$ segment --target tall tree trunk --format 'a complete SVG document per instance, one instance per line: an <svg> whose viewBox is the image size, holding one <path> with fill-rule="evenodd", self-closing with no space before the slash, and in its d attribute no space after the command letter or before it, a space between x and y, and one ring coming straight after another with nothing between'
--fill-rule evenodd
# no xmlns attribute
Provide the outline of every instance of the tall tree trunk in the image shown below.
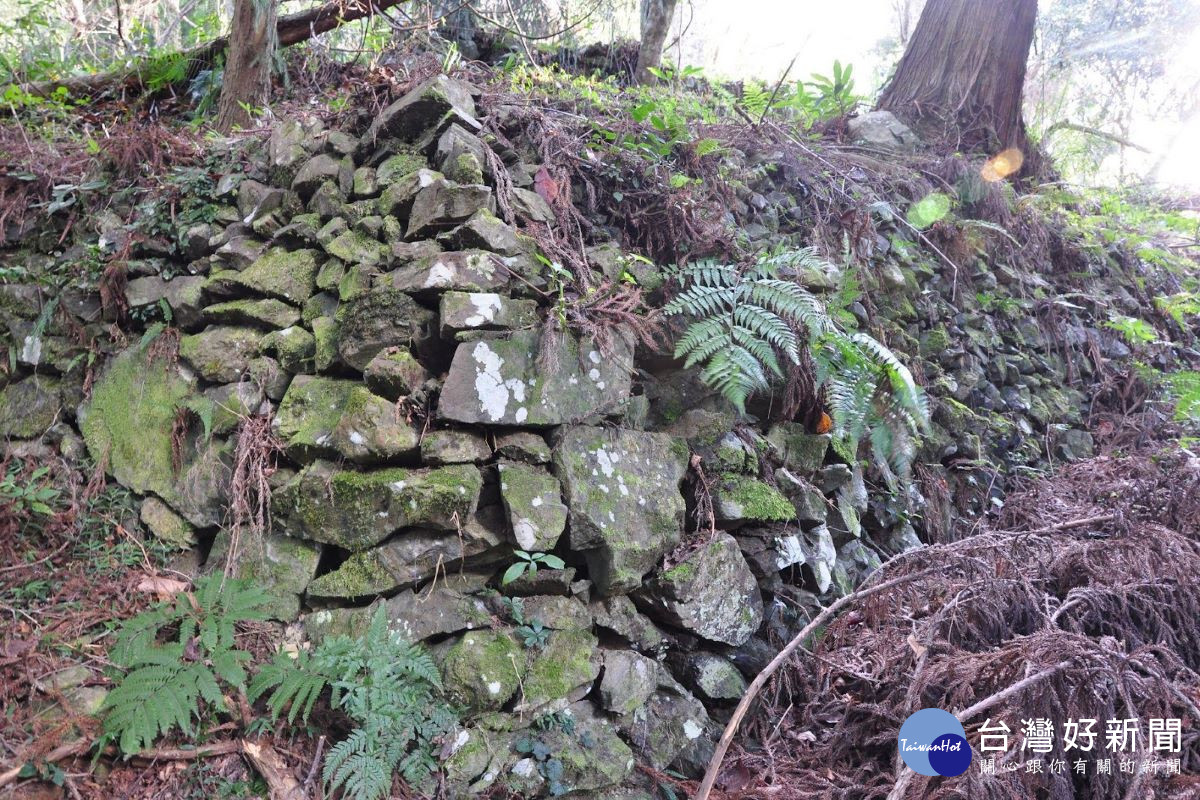
<svg viewBox="0 0 1200 800"><path fill-rule="evenodd" d="M251 117L248 109L265 106L269 97L271 64L277 45L276 21L277 9L275 0L236 0L218 109L217 128L226 133L235 127L248 125Z"/></svg>
<svg viewBox="0 0 1200 800"><path fill-rule="evenodd" d="M893 78L881 96L878 108L891 111L927 134L953 136L960 149L994 153L1007 148L1019 148L1026 157L1027 169L1031 160L1021 109L1024 78L1037 15L1037 0L928 0Z"/></svg>
<svg viewBox="0 0 1200 800"><path fill-rule="evenodd" d="M678 0L641 0L640 29L640 41L635 78L641 84L650 83L654 78L649 69L660 65L663 48Z"/></svg>

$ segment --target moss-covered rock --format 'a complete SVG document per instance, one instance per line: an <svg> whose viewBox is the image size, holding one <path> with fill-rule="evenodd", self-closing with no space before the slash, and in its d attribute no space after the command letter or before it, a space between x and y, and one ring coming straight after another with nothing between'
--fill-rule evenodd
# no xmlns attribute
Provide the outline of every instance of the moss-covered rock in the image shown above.
<svg viewBox="0 0 1200 800"><path fill-rule="evenodd" d="M767 435L767 441L775 448L783 462L794 471L802 475L810 475L822 467L832 437L828 434L811 434L799 423L781 422L772 426Z"/></svg>
<svg viewBox="0 0 1200 800"><path fill-rule="evenodd" d="M316 341L314 335L300 326L292 326L281 330L275 331L262 338L260 345L261 351L274 356L283 369L294 374L309 371L313 368L316 349Z"/></svg>
<svg viewBox="0 0 1200 800"><path fill-rule="evenodd" d="M411 348L431 336L434 314L420 306L404 292L390 289L377 289L369 293L358 295L340 305L335 316L338 334L338 354L344 362L355 369L364 370L374 357L387 348L395 346Z"/></svg>
<svg viewBox="0 0 1200 800"><path fill-rule="evenodd" d="M225 569L228 561L233 577L250 581L268 596L267 612L272 618L287 622L295 620L299 615L300 597L315 573L321 554L321 546L282 535L244 530L239 533L236 553L231 556L229 549L231 540L228 530L221 530L214 541L205 566L207 572L218 572Z"/></svg>
<svg viewBox="0 0 1200 800"><path fill-rule="evenodd" d="M300 319L300 311L296 307L272 298L254 300L248 299L231 301L206 307L202 312L202 318L209 323L232 325L250 325L270 329L286 328L297 323Z"/></svg>
<svg viewBox="0 0 1200 800"><path fill-rule="evenodd" d="M291 251L281 248L271 248L244 271L237 274L236 282L258 293L283 300L294 305L300 305L312 295L320 260L319 251L304 249Z"/></svg>
<svg viewBox="0 0 1200 800"><path fill-rule="evenodd" d="M152 496L146 498L141 505L139 517L143 525L159 540L182 549L193 547L198 543L195 528L158 498Z"/></svg>
<svg viewBox="0 0 1200 800"><path fill-rule="evenodd" d="M371 267L377 267L386 262L388 255L388 249L385 245L357 230L347 230L335 238L326 245L326 251L332 256L347 264Z"/></svg>
<svg viewBox="0 0 1200 800"><path fill-rule="evenodd" d="M593 341L586 339L581 342L570 334L556 335L543 353L539 348L540 332L531 330L515 332L503 338L464 343L458 346L442 391L438 412L442 418L460 422L513 426L545 426L582 421L599 414L614 412L629 395L632 348L623 337L615 337L610 354L602 355Z"/></svg>
<svg viewBox="0 0 1200 800"><path fill-rule="evenodd" d="M376 176L377 181L380 186L387 186L408 175L427 167L428 163L423 155L410 151L402 151L388 157L382 161L377 169Z"/></svg>
<svg viewBox="0 0 1200 800"><path fill-rule="evenodd" d="M374 464L415 453L419 443L417 431L397 416L392 402L373 394L359 382L303 375L299 375L291 383L280 405L276 419L278 432L291 458L304 463L320 458L342 458L359 464Z"/></svg>
<svg viewBox="0 0 1200 800"><path fill-rule="evenodd" d="M232 432L243 418L257 414L265 397L262 385L252 380L243 380L236 383L212 387L204 391L204 397L211 405L209 424L212 435L223 435Z"/></svg>
<svg viewBox="0 0 1200 800"><path fill-rule="evenodd" d="M379 113L361 139L356 154L361 157L368 156L381 141L390 138L411 142L448 114L452 114L477 128L479 123L474 122L475 108L470 87L454 78L440 74L423 82Z"/></svg>
<svg viewBox="0 0 1200 800"><path fill-rule="evenodd" d="M501 493L513 535L518 546L527 551L548 551L554 548L565 528L567 519L567 507L562 503L560 481L555 477L541 468L517 462L500 462L499 467Z"/></svg>
<svg viewBox="0 0 1200 800"><path fill-rule="evenodd" d="M457 430L434 430L426 433L420 441L421 463L432 466L466 463L477 463L487 460L491 455L491 450L483 436L467 431Z"/></svg>
<svg viewBox="0 0 1200 800"><path fill-rule="evenodd" d="M642 577L680 540L685 504L679 489L689 458L685 443L668 435L580 426L566 431L554 452L554 470L562 482L570 517L570 543L573 550L582 552L587 560L591 579L602 594L625 593L641 585Z"/></svg>
<svg viewBox="0 0 1200 800"><path fill-rule="evenodd" d="M410 394L430 378L429 374L407 349L400 347L389 347L374 357L367 365L364 371L364 378L368 387L375 393L393 401Z"/></svg>
<svg viewBox="0 0 1200 800"><path fill-rule="evenodd" d="M483 480L475 467L464 465L425 470L394 468L363 472L340 470L330 462L318 461L306 467L273 495L272 508L276 519L288 533L303 538L335 544L351 551L361 551L376 545L401 528L418 526L442 530L454 530L474 514Z"/></svg>
<svg viewBox="0 0 1200 800"><path fill-rule="evenodd" d="M382 216L398 219L406 219L410 213L414 199L422 189L440 180L444 180L442 173L425 168L423 161L420 166L402 174L396 173L385 182L381 177L381 182L385 187L378 201L378 210ZM381 165L380 175L384 175L384 169Z"/></svg>
<svg viewBox="0 0 1200 800"><path fill-rule="evenodd" d="M791 502L773 487L749 475L734 473L723 473L714 487L712 493L714 512L717 522L723 526L734 527L750 522L775 522L795 519L797 513Z"/></svg>
<svg viewBox="0 0 1200 800"><path fill-rule="evenodd" d="M32 439L40 436L56 422L62 412L58 380L47 376L33 375L4 387L0 392L0 438Z"/></svg>
<svg viewBox="0 0 1200 800"><path fill-rule="evenodd" d="M740 699L745 692L747 685L745 679L739 671L729 660L715 654L706 652L694 652L686 657L684 666L685 682L702 696L711 700L728 701Z"/></svg>
<svg viewBox="0 0 1200 800"><path fill-rule="evenodd" d="M81 429L91 457L98 464L105 464L109 473L122 485L140 494L152 493L167 497L174 493L174 467L171 435L177 409L192 393L192 385L164 361L149 362L140 350L133 348L113 359L94 386L89 403L84 407Z"/></svg>
<svg viewBox="0 0 1200 800"><path fill-rule="evenodd" d="M545 464L551 461L551 451L543 437L530 431L513 431L496 437L495 444L496 454L503 458L519 461L531 464Z"/></svg>
<svg viewBox="0 0 1200 800"><path fill-rule="evenodd" d="M487 292L503 288L508 284L510 277L510 260L498 255L481 250L466 250L438 253L416 259L381 277L380 282L393 288L415 293L431 294L446 290L470 292Z"/></svg>
<svg viewBox="0 0 1200 800"><path fill-rule="evenodd" d="M474 213L469 219L453 230L443 236L451 248L462 250L480 249L506 256L515 256L529 249L528 239L523 241L514 228L500 220L491 212L485 208Z"/></svg>
<svg viewBox="0 0 1200 800"><path fill-rule="evenodd" d="M598 641L588 630L576 628L552 631L544 647L529 651L530 658L522 686L522 695L516 707L517 711L532 711L557 709L583 697L599 673L599 665L593 658Z"/></svg>
<svg viewBox="0 0 1200 800"><path fill-rule="evenodd" d="M208 327L199 333L181 337L179 347L180 356L205 380L215 383L232 383L238 381L245 372L251 360L257 355L263 338L261 332L252 328L216 325Z"/></svg>
<svg viewBox="0 0 1200 800"><path fill-rule="evenodd" d="M512 635L502 631L474 631L467 633L448 651L442 664L444 688L449 698L476 711L496 710L504 706L518 691L526 674L525 655Z"/></svg>
<svg viewBox="0 0 1200 800"><path fill-rule="evenodd" d="M646 702L632 714L620 719L618 725L639 759L658 769L665 769L687 749L708 735L714 727L702 703L667 675L665 670L659 670L659 686Z"/></svg>
<svg viewBox="0 0 1200 800"><path fill-rule="evenodd" d="M692 552L680 563L657 576L632 596L640 609L655 619L689 631L708 640L736 646L743 644L755 633L763 619L763 605L758 585L735 540L727 534L721 534L710 543Z"/></svg>
<svg viewBox="0 0 1200 800"><path fill-rule="evenodd" d="M655 660L629 650L607 650L603 656L604 673L599 688L599 699L603 708L617 715L631 714L644 704L657 687L658 664Z"/></svg>

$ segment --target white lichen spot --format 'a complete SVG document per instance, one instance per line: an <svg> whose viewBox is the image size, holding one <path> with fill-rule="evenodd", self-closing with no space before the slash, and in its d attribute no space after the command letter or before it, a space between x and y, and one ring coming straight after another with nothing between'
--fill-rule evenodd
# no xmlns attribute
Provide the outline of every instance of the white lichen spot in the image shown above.
<svg viewBox="0 0 1200 800"><path fill-rule="evenodd" d="M431 267L422 288L445 288L451 286L456 273L456 271L453 266L438 261Z"/></svg>
<svg viewBox="0 0 1200 800"><path fill-rule="evenodd" d="M351 431L348 437L351 443L357 445L364 445L366 441L365 437L357 431Z"/></svg>
<svg viewBox="0 0 1200 800"><path fill-rule="evenodd" d="M594 364L600 364L601 360L600 354L596 351L591 351L588 355L589 360Z"/></svg>
<svg viewBox="0 0 1200 800"><path fill-rule="evenodd" d="M519 518L514 522L513 527L514 536L522 549L531 550L535 546L537 530L533 524L527 519Z"/></svg>
<svg viewBox="0 0 1200 800"><path fill-rule="evenodd" d="M390 484L390 488L395 491L401 491L406 488L407 484L406 480L400 480Z"/></svg>
<svg viewBox="0 0 1200 800"><path fill-rule="evenodd" d="M612 477L614 473L613 465L619 458L615 459L605 450L602 448L596 451L596 458L601 470L606 477Z"/></svg>
<svg viewBox="0 0 1200 800"><path fill-rule="evenodd" d="M686 736L689 740L693 740L697 738L703 733L703 726L691 719L689 719L683 723L683 730Z"/></svg>
<svg viewBox="0 0 1200 800"><path fill-rule="evenodd" d="M449 755L452 755L457 752L470 741L470 734L466 729L459 731L451 745Z"/></svg>
<svg viewBox="0 0 1200 800"><path fill-rule="evenodd" d="M512 769L512 774L522 778L531 778L537 771L536 760L526 757L515 763Z"/></svg>
<svg viewBox="0 0 1200 800"><path fill-rule="evenodd" d="M517 423L523 423L527 419L528 415L528 411L526 407L523 406L518 408L514 415L514 418Z"/></svg>
<svg viewBox="0 0 1200 800"><path fill-rule="evenodd" d="M24 363L35 366L39 365L42 351L42 341L40 337L36 336L26 336L23 341L23 347L21 353L21 359Z"/></svg>
<svg viewBox="0 0 1200 800"><path fill-rule="evenodd" d="M468 296L476 311L464 319L464 324L470 327L478 327L495 321L496 314L501 310L501 299L499 295L494 293L474 293Z"/></svg>
<svg viewBox="0 0 1200 800"><path fill-rule="evenodd" d="M540 496L532 498L531 505L534 507L539 507L544 504L542 498Z"/></svg>
<svg viewBox="0 0 1200 800"><path fill-rule="evenodd" d="M487 684L487 688L488 692L492 695L498 695L503 688L501 682L497 681L492 681Z"/></svg>
<svg viewBox="0 0 1200 800"><path fill-rule="evenodd" d="M598 369L594 367L589 370L588 374L588 378L594 382L598 382L600 378L600 373Z"/></svg>
<svg viewBox="0 0 1200 800"><path fill-rule="evenodd" d="M486 342L477 342L472 354L477 364L475 387L481 410L493 422L501 420L505 415L510 395L510 387L506 385L500 371L504 363L503 359L490 348Z"/></svg>

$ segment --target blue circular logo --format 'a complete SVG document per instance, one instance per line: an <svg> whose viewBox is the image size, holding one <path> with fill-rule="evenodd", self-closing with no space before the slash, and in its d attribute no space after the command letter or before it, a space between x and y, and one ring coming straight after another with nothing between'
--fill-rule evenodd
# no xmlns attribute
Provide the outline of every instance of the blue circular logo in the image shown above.
<svg viewBox="0 0 1200 800"><path fill-rule="evenodd" d="M902 726L898 736L899 751L906 765L919 774L929 776L957 776L966 771L970 764L972 755L963 726L952 714L940 709L923 709L909 716Z"/></svg>

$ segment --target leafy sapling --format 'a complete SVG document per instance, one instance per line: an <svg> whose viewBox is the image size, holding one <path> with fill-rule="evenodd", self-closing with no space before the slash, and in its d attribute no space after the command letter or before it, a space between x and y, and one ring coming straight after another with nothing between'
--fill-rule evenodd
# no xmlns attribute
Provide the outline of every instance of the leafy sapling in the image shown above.
<svg viewBox="0 0 1200 800"><path fill-rule="evenodd" d="M502 576L502 585L508 585L527 573L532 577L537 573L539 565L551 569L563 569L566 563L559 557L542 552L531 553L523 550L514 550L514 555L521 559L510 566Z"/></svg>

